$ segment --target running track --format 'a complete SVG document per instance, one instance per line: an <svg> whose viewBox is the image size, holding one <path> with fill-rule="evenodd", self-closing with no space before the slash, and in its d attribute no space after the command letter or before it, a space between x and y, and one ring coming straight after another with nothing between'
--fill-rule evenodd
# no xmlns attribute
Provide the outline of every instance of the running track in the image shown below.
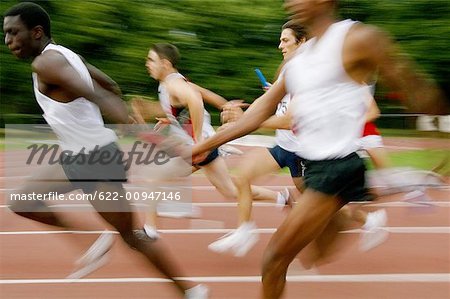
<svg viewBox="0 0 450 299"><path fill-rule="evenodd" d="M332 262L318 268L320 275L302 272L297 261L292 264L288 274L288 282L284 298L328 298L333 299L396 298L450 298L450 189L427 191L436 205L430 207L414 206L401 202L401 195L388 196L383 201L367 206L368 210L384 207L388 211L390 236L386 243L371 251L362 254L358 249L358 229L350 229L341 234L342 244L345 250L340 251ZM72 270L73 262L104 228L105 224L92 212L75 212L66 214L74 228L75 233L64 233L14 215L4 207L4 188L5 178L3 178L0 211L0 298L178 298L172 285L147 266L144 259L130 250L117 239L113 251L113 260L107 265L80 281L71 281L64 279ZM260 293L260 274L261 256L272 232L282 220L286 213L266 203L258 203L254 209L254 218L261 232L259 242L245 258L236 258L230 255L219 255L207 250L207 245L236 225L236 205L220 196L201 175L195 175L193 179L194 191L194 203L202 208L202 219L161 219L160 226L164 240L183 269L186 277L207 284L211 290L211 298L257 298ZM285 185L291 185L290 176L273 175L256 182L278 191ZM21 182L30 171L22 168L14 172L14 184ZM420 147L425 144L412 140L407 140L405 147ZM12 161L6 161L2 158L1 166L11 165ZM232 165L236 165L236 158L231 158L227 161Z"/></svg>

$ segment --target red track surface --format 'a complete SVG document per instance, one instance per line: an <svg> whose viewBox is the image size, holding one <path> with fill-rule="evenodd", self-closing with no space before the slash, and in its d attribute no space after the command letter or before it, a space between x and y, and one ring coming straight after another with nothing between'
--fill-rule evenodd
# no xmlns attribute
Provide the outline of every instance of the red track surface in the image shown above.
<svg viewBox="0 0 450 299"><path fill-rule="evenodd" d="M312 275L301 272L296 260L288 274L294 281L288 281L284 298L328 298L333 299L396 298L450 298L450 219L449 215L450 199L449 189L431 190L427 193L438 205L428 209L406 206L385 206L389 219L388 227L393 228L388 240L380 246L364 254L358 250L358 232L342 233L342 239L345 249L339 253L334 261L318 268L320 275ZM115 278L119 280L91 282L87 280L71 283L61 280L71 272L74 261L98 234L5 234L5 232L23 232L52 231L56 229L13 215L3 205L0 209L0 298L178 298L171 283L138 281L126 282L121 278L157 278L162 276L147 265L146 261L136 253L129 249L117 238L113 251L113 260L86 278ZM213 232L204 233L184 231L172 234L171 229L187 229L234 228L237 219L235 206L202 206L202 220L174 219L161 219L160 228L169 232L161 234L175 259L179 262L186 276L207 284L211 290L211 298L259 298L261 284L258 279L263 251L270 237L270 233L262 233L256 246L243 258L236 258L230 255L218 255L208 250L206 246L224 233ZM259 228L276 228L286 213L270 206L258 206L253 209L254 218ZM67 213L67 217L77 230L101 230L106 226L95 213L88 212ZM216 203L227 202L216 191L207 188L193 191L194 203ZM291 185L290 177L271 175L257 183L267 185L278 191L282 185ZM206 180L200 175L194 175L193 186L209 186ZM401 194L385 198L382 202L397 202L401 200ZM18 168L16 176L25 175L30 172ZM15 178L12 184L18 184L24 178ZM228 281L217 281L226 276ZM4 191L0 201L4 203ZM2 161L2 165L12 163Z"/></svg>

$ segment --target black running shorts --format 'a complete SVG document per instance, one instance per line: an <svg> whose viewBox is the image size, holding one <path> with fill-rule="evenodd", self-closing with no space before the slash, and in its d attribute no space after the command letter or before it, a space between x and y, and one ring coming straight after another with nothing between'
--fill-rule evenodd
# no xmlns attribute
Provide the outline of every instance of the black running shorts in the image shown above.
<svg viewBox="0 0 450 299"><path fill-rule="evenodd" d="M277 145L274 147L269 149L270 153L277 163L280 168L288 167L293 178L300 177L304 176L304 172L305 168L304 166L303 159L296 155L295 153L288 151Z"/></svg>
<svg viewBox="0 0 450 299"><path fill-rule="evenodd" d="M353 201L360 201L365 200L370 197L365 185L365 173L366 169L362 159L355 153L353 153L345 157L331 160L313 161L306 160L305 165L306 167L304 181L306 187L326 194L339 196L343 200L346 202Z"/></svg>
<svg viewBox="0 0 450 299"><path fill-rule="evenodd" d="M115 142L114 142L97 149L95 149L87 154L81 153L74 155L69 155L62 153L60 157L60 162L67 177L72 184L77 189L81 189L86 193L90 193L95 190L97 182L107 182L121 184L127 181L125 166L123 160L123 153Z"/></svg>

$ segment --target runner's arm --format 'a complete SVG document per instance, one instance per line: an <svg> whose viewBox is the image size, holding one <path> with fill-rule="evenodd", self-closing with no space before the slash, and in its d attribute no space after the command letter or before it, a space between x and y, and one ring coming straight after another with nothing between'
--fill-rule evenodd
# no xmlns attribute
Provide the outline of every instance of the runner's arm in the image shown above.
<svg viewBox="0 0 450 299"><path fill-rule="evenodd" d="M195 142L198 142L202 140L203 119L204 115L204 110L203 101L199 92L193 88L190 84L180 78L179 80L171 80L167 85L170 94L176 98L181 105L186 106L189 110L190 118L192 123L193 137Z"/></svg>
<svg viewBox="0 0 450 299"><path fill-rule="evenodd" d="M239 120L222 131L219 132L213 136L198 144L194 145L192 151L192 155L194 156L218 147L223 144L234 139L238 138L255 130L269 117L273 115L278 103L279 103L285 94L284 80L279 80L274 84L270 90L256 100L243 115Z"/></svg>
<svg viewBox="0 0 450 299"><path fill-rule="evenodd" d="M125 124L129 122L127 107L120 97L102 87L94 80L94 89L81 79L81 78L74 68L70 64L63 55L55 51L47 51L33 61L32 66L33 71L38 75L39 80L48 85L52 85L60 87L75 98L83 97L94 103L98 106L104 117L114 123Z"/></svg>
<svg viewBox="0 0 450 299"><path fill-rule="evenodd" d="M102 71L94 66L90 64L81 56L79 57L82 59L86 66L93 80L95 80L100 86L109 91L119 96L122 96L122 93L118 84L111 78Z"/></svg>
<svg viewBox="0 0 450 299"><path fill-rule="evenodd" d="M189 85L199 92L204 102L218 109L218 110L222 110L224 105L225 105L229 102L226 99L219 95L207 89L195 84L189 81Z"/></svg>
<svg viewBox="0 0 450 299"><path fill-rule="evenodd" d="M403 95L402 100L411 112L432 114L436 115L449 113L449 106L442 92L432 78L423 72L421 72L411 59L401 52L398 47L387 34L371 26L364 26L361 30L361 34L357 35L357 43L358 47L357 51L362 54L364 59L362 62L372 67L373 69L378 71L382 83L386 84L394 91L398 91Z"/></svg>
<svg viewBox="0 0 450 299"><path fill-rule="evenodd" d="M290 130L291 128L291 121L289 116L288 115L284 115L280 116L272 115L272 116L262 123L260 127L262 128L271 129L279 129Z"/></svg>

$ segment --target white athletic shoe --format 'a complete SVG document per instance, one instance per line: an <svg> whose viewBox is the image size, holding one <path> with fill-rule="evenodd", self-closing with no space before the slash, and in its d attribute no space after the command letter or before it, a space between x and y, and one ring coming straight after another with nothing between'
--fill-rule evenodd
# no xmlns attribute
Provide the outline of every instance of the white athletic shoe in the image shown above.
<svg viewBox="0 0 450 299"><path fill-rule="evenodd" d="M68 276L65 278L70 279L80 279L88 275L107 264L110 260L110 255L109 253L105 253L105 254L101 256L95 260L89 263L84 265L84 266L73 272Z"/></svg>
<svg viewBox="0 0 450 299"><path fill-rule="evenodd" d="M174 218L201 218L201 210L198 206L194 206L190 203L170 203L168 204L159 204L157 207L157 215L161 217Z"/></svg>
<svg viewBox="0 0 450 299"><path fill-rule="evenodd" d="M236 230L235 230L226 234L221 237L216 241L208 245L208 249L215 252L219 253L223 253L231 249L232 245L234 244L234 240L232 239L236 238Z"/></svg>
<svg viewBox="0 0 450 299"><path fill-rule="evenodd" d="M114 243L114 236L109 230L105 230L95 242L91 246L75 263L77 265L83 265L88 264L96 260L105 254L110 251Z"/></svg>
<svg viewBox="0 0 450 299"><path fill-rule="evenodd" d="M242 234L241 237L237 243L233 246L232 250L235 257L242 257L246 255L253 247L257 242L259 240L259 236L257 232L253 232L251 231L247 234Z"/></svg>
<svg viewBox="0 0 450 299"><path fill-rule="evenodd" d="M291 263L288 268L288 275L320 275L320 273L318 269L314 264L312 265L308 268L304 266L302 262L298 259L296 257Z"/></svg>
<svg viewBox="0 0 450 299"><path fill-rule="evenodd" d="M70 279L78 279L88 275L103 266L109 262L110 258L110 251L114 243L114 235L106 229L100 236L93 244L75 263L77 267L75 271L70 274L67 278Z"/></svg>
<svg viewBox="0 0 450 299"><path fill-rule="evenodd" d="M278 192L277 195L276 207L279 208L283 208L288 204L289 196L289 192L288 188L284 188L283 190Z"/></svg>
<svg viewBox="0 0 450 299"><path fill-rule="evenodd" d="M384 228L387 223L387 215L385 209L381 209L374 212L368 213L366 221L362 228L360 243L360 251L368 251L376 247L385 242L388 236L388 231Z"/></svg>
<svg viewBox="0 0 450 299"><path fill-rule="evenodd" d="M417 189L417 190L412 191L407 193L403 196L403 200L407 202L418 204L427 205L432 205L431 200L422 190Z"/></svg>
<svg viewBox="0 0 450 299"><path fill-rule="evenodd" d="M228 251L232 251L234 256L239 257L245 256L251 248L255 245L259 238L258 234L254 230L256 229L256 225L252 222L248 222L243 224L237 229L223 236L218 240L210 244L208 247L210 250L219 253L223 253Z"/></svg>
<svg viewBox="0 0 450 299"><path fill-rule="evenodd" d="M207 299L209 294L209 289L204 285L200 284L198 285L185 291L185 299Z"/></svg>
<svg viewBox="0 0 450 299"><path fill-rule="evenodd" d="M148 224L145 224L143 229L148 237L155 240L158 239L159 239L160 236L155 227Z"/></svg>

